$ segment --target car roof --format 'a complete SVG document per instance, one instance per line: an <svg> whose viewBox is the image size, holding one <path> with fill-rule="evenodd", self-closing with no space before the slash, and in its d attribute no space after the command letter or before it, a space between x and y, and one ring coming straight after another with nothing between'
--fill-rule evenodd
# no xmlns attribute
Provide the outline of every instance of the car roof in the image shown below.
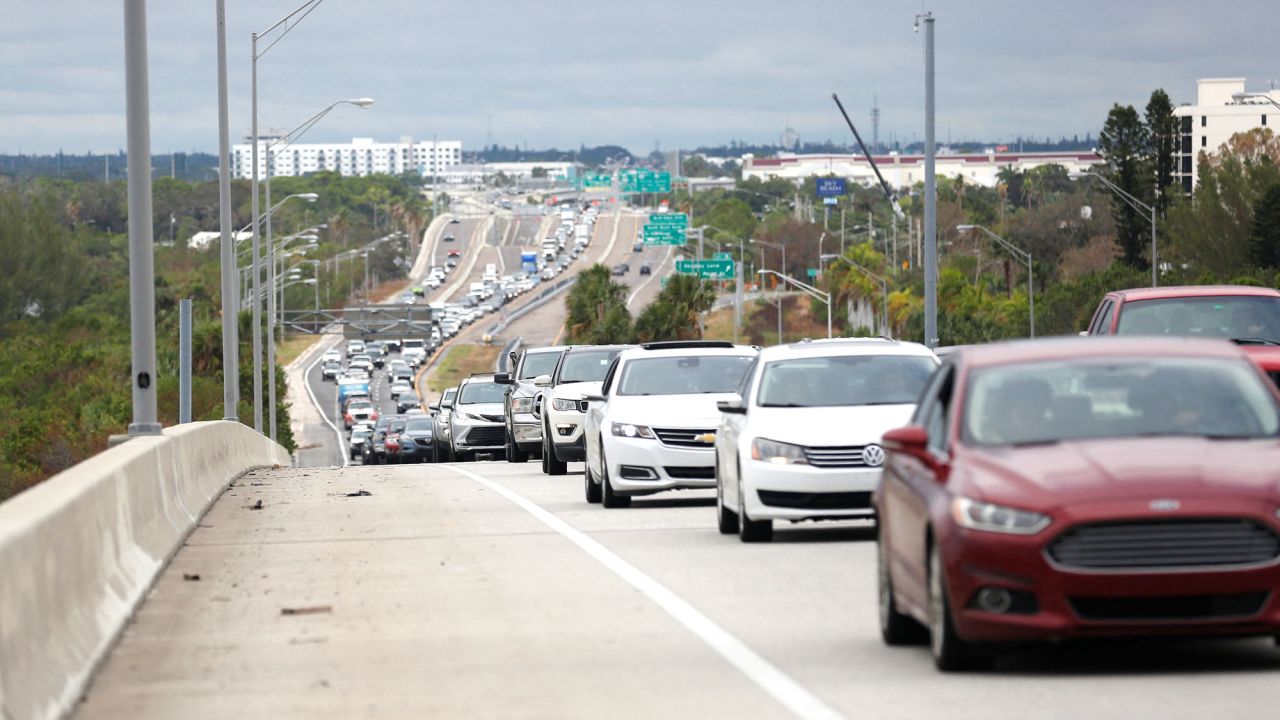
<svg viewBox="0 0 1280 720"><path fill-rule="evenodd" d="M1114 291L1125 301L1189 297L1224 296L1259 296L1280 297L1280 291L1272 288L1238 285L1198 285L1196 286L1174 286L1149 288L1136 288Z"/></svg>
<svg viewBox="0 0 1280 720"><path fill-rule="evenodd" d="M1070 337L1047 339L1023 340L959 347L952 356L970 367L1069 360L1086 360L1112 358L1153 358L1186 357L1232 359L1245 359L1245 355L1236 345L1224 340L1179 337L1137 336L1110 336L1106 337Z"/></svg>
<svg viewBox="0 0 1280 720"><path fill-rule="evenodd" d="M807 340L781 345L766 347L759 352L763 361L795 357L818 357L860 355L886 355L932 357L935 353L922 344L885 338L835 338L831 339Z"/></svg>
<svg viewBox="0 0 1280 720"><path fill-rule="evenodd" d="M488 382L492 383L494 378L494 373L490 372L491 373L476 373L469 376L463 380L460 384L469 384L473 382Z"/></svg>
<svg viewBox="0 0 1280 720"><path fill-rule="evenodd" d="M558 352L562 352L568 349L570 346L540 346L526 349L523 354L525 355Z"/></svg>
<svg viewBox="0 0 1280 720"><path fill-rule="evenodd" d="M568 347L566 352L575 354L583 352L602 351L620 351L636 347L635 345L627 344L614 344L612 345L581 345Z"/></svg>

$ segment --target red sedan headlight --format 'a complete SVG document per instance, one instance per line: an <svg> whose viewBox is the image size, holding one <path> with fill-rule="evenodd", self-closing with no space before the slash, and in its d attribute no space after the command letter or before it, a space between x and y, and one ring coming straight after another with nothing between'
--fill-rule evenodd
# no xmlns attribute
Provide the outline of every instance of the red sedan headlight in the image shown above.
<svg viewBox="0 0 1280 720"><path fill-rule="evenodd" d="M1051 523L1051 518L1046 514L977 501L964 497L957 497L951 502L952 518L959 525L968 529L1009 534L1026 535L1033 535L1045 529Z"/></svg>

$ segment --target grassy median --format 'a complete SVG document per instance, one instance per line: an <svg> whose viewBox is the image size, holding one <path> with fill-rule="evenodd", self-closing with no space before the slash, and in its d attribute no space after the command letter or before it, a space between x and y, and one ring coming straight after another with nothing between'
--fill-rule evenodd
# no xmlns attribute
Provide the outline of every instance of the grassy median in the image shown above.
<svg viewBox="0 0 1280 720"><path fill-rule="evenodd" d="M444 358L431 369L426 378L426 384L429 391L437 395L447 388L454 386L471 374L478 373L493 372L495 362L502 348L496 345L453 344L446 350Z"/></svg>

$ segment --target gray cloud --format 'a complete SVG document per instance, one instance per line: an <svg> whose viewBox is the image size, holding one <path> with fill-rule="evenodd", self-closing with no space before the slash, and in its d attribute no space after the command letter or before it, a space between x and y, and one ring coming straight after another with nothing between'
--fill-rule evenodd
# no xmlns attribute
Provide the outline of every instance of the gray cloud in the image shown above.
<svg viewBox="0 0 1280 720"><path fill-rule="evenodd" d="M288 130L335 98L368 95L378 101L371 111L339 108L312 131L309 140L343 140L354 135L391 139L401 136L459 138L472 149L485 141L490 125L495 143L563 147L617 142L635 150L740 140L771 141L789 124L810 140L847 137L828 95L838 90L861 126L875 94L883 111L881 138L907 141L922 134L922 40L910 28L919 3L902 0L727 2L700 0L426 3L413 0L327 0L259 63L261 125ZM1210 6L1181 0L1158 4L1089 0L1067 3L940 0L931 3L937 22L939 135L958 139L1096 133L1113 101L1142 105L1153 88L1164 87L1177 102L1194 102L1194 82L1199 77L1244 76L1258 89L1277 74L1272 29L1279 14L1272 0L1243 0ZM0 1L0 152L111 151L124 147L122 13L119 0L55 0L36 6L25 0ZM216 150L214 5L213 0L149 2L153 149ZM249 37L295 7L300 0L228 0L233 134L238 138L249 130Z"/></svg>

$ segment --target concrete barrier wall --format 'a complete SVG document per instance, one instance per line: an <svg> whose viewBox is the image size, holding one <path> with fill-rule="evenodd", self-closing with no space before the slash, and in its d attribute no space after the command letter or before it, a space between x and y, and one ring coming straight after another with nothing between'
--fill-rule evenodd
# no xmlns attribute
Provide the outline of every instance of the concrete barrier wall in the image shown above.
<svg viewBox="0 0 1280 720"><path fill-rule="evenodd" d="M0 717L5 720L58 718L71 710L116 637L158 575L211 504L235 478L254 468L290 464L285 449L240 423L213 420L166 429L161 436L136 438L103 452L0 505Z"/></svg>

